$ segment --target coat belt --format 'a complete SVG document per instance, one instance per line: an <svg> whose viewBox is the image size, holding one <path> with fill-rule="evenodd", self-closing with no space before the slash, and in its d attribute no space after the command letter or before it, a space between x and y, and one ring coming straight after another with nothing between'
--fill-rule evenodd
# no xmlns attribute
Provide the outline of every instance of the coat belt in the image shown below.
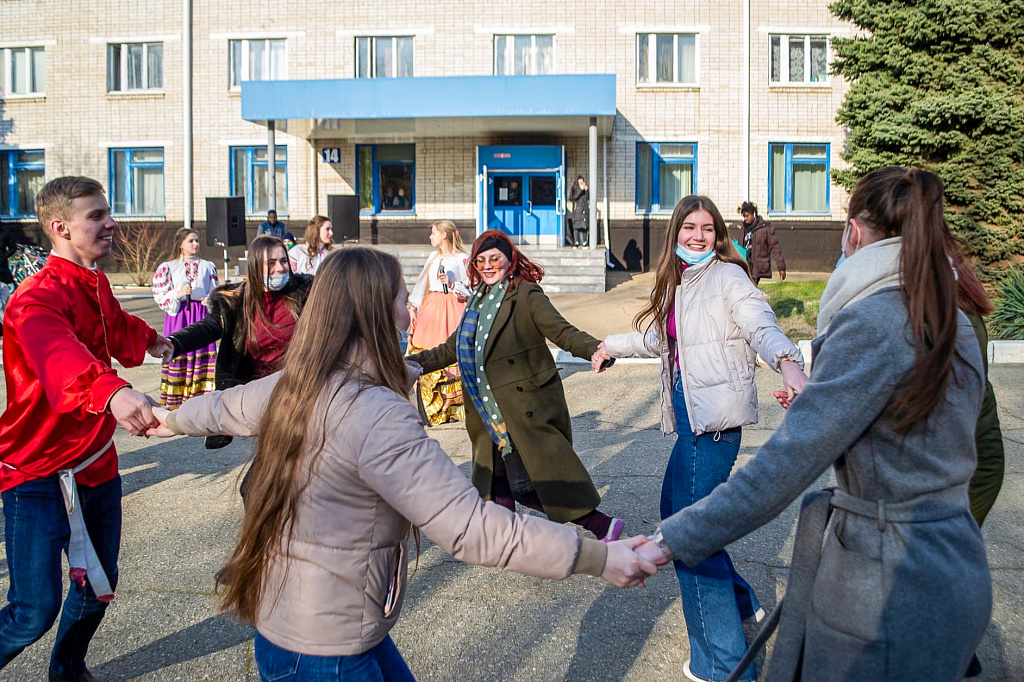
<svg viewBox="0 0 1024 682"><path fill-rule="evenodd" d="M880 533L890 523L909 523L937 521L966 513L964 490L961 486L918 496L902 502L868 501L837 488L828 488L807 494L803 499L797 526L789 579L785 595L764 622L745 655L726 682L737 682L777 627L779 632L764 682L791 682L797 679L803 648L807 615L821 555L823 538L833 509L876 521Z"/></svg>

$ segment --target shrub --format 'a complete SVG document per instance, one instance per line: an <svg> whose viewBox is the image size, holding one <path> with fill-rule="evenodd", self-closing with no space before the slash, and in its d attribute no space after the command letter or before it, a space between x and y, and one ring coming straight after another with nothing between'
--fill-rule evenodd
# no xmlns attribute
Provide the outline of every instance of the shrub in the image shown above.
<svg viewBox="0 0 1024 682"><path fill-rule="evenodd" d="M996 290L996 309L989 319L989 325L995 338L1001 339L1024 340L1024 268L1018 268L1003 280Z"/></svg>

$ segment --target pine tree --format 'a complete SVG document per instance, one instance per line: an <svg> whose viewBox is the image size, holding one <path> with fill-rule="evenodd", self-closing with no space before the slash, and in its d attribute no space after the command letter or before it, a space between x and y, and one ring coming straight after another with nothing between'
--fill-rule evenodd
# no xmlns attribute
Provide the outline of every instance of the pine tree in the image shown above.
<svg viewBox="0 0 1024 682"><path fill-rule="evenodd" d="M848 130L847 146L841 156L851 167L834 173L836 181L849 190L864 173L884 165L918 167L937 173L946 184L947 217L955 234L965 242L968 251L977 258L981 274L991 282L1011 265L1024 261L1024 0L837 0L829 6L833 14L861 29L856 37L833 40L836 59L832 70L852 84L836 120Z"/></svg>

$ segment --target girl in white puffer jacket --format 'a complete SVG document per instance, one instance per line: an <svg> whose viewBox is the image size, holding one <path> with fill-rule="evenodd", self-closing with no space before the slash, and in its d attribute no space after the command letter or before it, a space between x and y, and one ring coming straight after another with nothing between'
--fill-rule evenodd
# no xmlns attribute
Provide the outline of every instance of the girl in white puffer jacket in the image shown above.
<svg viewBox="0 0 1024 682"><path fill-rule="evenodd" d="M755 350L775 370L781 372L789 399L806 384L801 353L779 328L774 313L751 280L746 262L735 251L718 208L706 197L691 195L678 202L669 223L650 301L634 320L638 331L608 337L593 358L596 371L607 359L622 357L661 357L662 430L678 434L665 474L661 499L661 515L663 519L703 498L728 478L740 449L741 427L757 422L757 390L754 382ZM682 671L690 680L725 680L747 650L741 622L764 616L752 588L738 573L724 549L692 568L675 561L692 656ZM753 680L755 675L752 665L741 678Z"/></svg>

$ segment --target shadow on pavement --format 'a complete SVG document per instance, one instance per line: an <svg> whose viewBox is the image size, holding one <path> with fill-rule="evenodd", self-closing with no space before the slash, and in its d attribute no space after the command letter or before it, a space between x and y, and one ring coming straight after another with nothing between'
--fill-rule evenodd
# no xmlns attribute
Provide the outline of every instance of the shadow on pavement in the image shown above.
<svg viewBox="0 0 1024 682"><path fill-rule="evenodd" d="M96 668L95 672L104 679L134 679L189 660L200 658L242 644L253 637L253 628L218 616L212 616L207 619L109 661Z"/></svg>

